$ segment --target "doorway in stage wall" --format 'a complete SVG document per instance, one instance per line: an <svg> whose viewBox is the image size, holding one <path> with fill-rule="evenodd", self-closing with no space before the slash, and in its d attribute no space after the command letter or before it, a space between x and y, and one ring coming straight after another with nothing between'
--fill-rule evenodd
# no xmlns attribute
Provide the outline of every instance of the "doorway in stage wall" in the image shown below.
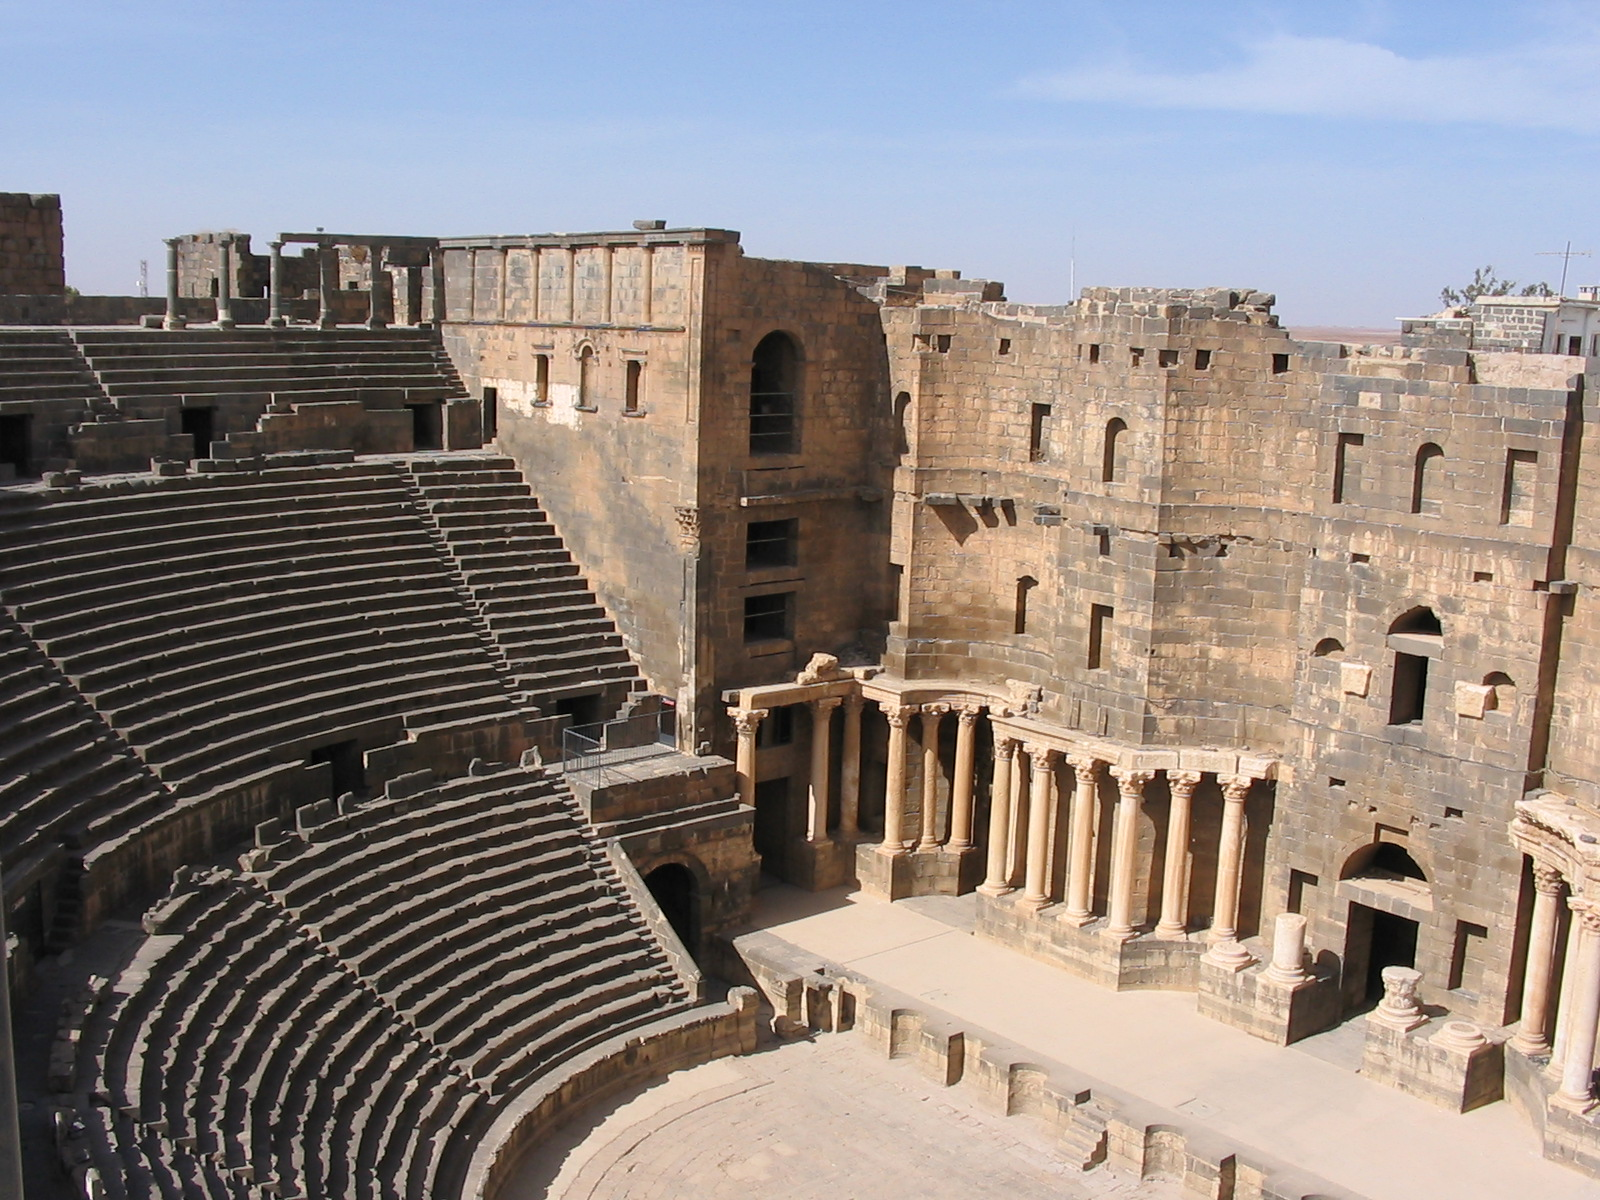
<svg viewBox="0 0 1600 1200"><path fill-rule="evenodd" d="M645 877L644 882L685 948L693 956L698 954L698 887L694 874L686 866L676 863L668 863L656 868Z"/></svg>
<svg viewBox="0 0 1600 1200"><path fill-rule="evenodd" d="M755 850L762 860L762 873L780 879L785 878L785 851L790 838L790 778L784 777L758 781L755 790L755 804L753 840Z"/></svg>
<svg viewBox="0 0 1600 1200"><path fill-rule="evenodd" d="M1382 970L1390 966L1415 967L1420 926L1416 921L1352 901L1349 911L1344 966L1344 1002L1347 1010L1361 1011L1374 1006L1383 995Z"/></svg>

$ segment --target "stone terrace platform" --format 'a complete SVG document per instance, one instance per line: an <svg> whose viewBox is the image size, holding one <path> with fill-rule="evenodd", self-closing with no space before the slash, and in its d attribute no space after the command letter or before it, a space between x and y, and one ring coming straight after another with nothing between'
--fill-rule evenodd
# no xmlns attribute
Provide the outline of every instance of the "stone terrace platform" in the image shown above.
<svg viewBox="0 0 1600 1200"><path fill-rule="evenodd" d="M851 974L915 997L974 1027L986 1029L1070 1070L1098 1078L1129 1095L1192 1119L1193 1132L1208 1131L1239 1145L1268 1149L1273 1157L1371 1200L1415 1200L1419 1197L1490 1200L1523 1195L1548 1200L1594 1200L1595 1181L1540 1158L1533 1130L1503 1101L1459 1116L1364 1079L1346 1065L1348 1026L1282 1049L1196 1015L1192 995L1161 992L1111 992L971 935L972 898L932 897L891 904L839 889L812 895L784 885L760 893L754 925L809 956L847 968Z"/></svg>

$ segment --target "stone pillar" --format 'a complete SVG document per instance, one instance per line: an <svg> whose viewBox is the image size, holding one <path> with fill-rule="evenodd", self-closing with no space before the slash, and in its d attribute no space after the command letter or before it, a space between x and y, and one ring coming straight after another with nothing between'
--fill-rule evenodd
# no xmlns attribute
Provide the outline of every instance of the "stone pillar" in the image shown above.
<svg viewBox="0 0 1600 1200"><path fill-rule="evenodd" d="M1556 1021L1552 1055L1546 1070L1549 1075L1559 1080L1571 1034L1573 1003L1573 982L1577 974L1577 961L1582 939L1580 925L1574 920L1569 923L1562 969L1562 985L1556 1013Z"/></svg>
<svg viewBox="0 0 1600 1200"><path fill-rule="evenodd" d="M1189 862L1188 855L1193 794L1202 777L1201 773L1192 771L1167 771L1171 799L1168 818L1160 920L1154 930L1155 937L1167 939L1182 939L1187 931Z"/></svg>
<svg viewBox="0 0 1600 1200"><path fill-rule="evenodd" d="M1154 777L1151 771L1113 767L1111 773L1118 783L1119 793L1114 828L1107 926L1103 933L1109 938L1126 941L1136 935L1131 915L1137 863L1138 821L1141 812L1144 786Z"/></svg>
<svg viewBox="0 0 1600 1200"><path fill-rule="evenodd" d="M947 704L922 705L921 726L920 731L923 755L920 839L916 848L919 852L935 850L940 846L937 793L940 776L939 745L939 733L942 716L950 710Z"/></svg>
<svg viewBox="0 0 1600 1200"><path fill-rule="evenodd" d="M1051 820L1055 803L1054 767L1057 751L1047 747L1027 746L1032 768L1028 820L1024 888L1020 904L1037 909L1048 903L1048 862Z"/></svg>
<svg viewBox="0 0 1600 1200"><path fill-rule="evenodd" d="M735 724L737 735L736 764L736 778L740 802L748 807L753 807L755 802L756 745L757 731L761 721L768 715L769 710L761 708L745 709L731 706L727 711Z"/></svg>
<svg viewBox="0 0 1600 1200"><path fill-rule="evenodd" d="M1019 741L1019 752L1013 755L1011 773L1011 809L1008 822L1006 879L1009 886L1014 889L1020 886L1024 872L1024 858L1026 843L1026 830L1025 826L1028 800L1027 754Z"/></svg>
<svg viewBox="0 0 1600 1200"><path fill-rule="evenodd" d="M996 729L994 742L988 833L986 878L978 890L991 897L1009 892L1009 830L1011 815L1013 757L1017 746L1016 740L1004 736Z"/></svg>
<svg viewBox="0 0 1600 1200"><path fill-rule="evenodd" d="M179 245L181 238L164 239L167 249L166 308L164 327L170 330L178 330L186 327L186 320L180 311L179 280Z"/></svg>
<svg viewBox="0 0 1600 1200"><path fill-rule="evenodd" d="M1561 1085L1551 1102L1585 1113L1592 1105L1592 1080L1597 1028L1600 1017L1600 904L1577 897L1570 897L1568 903L1574 914L1572 931L1581 937L1571 995L1572 1009L1569 1038L1562 1067Z"/></svg>
<svg viewBox="0 0 1600 1200"><path fill-rule="evenodd" d="M1070 819L1068 880L1065 910L1061 919L1066 923L1081 927L1095 919L1091 909L1093 890L1094 858L1093 849L1096 811L1098 802L1098 771L1103 762L1091 755L1071 755L1068 760L1075 773L1075 786Z"/></svg>
<svg viewBox="0 0 1600 1200"><path fill-rule="evenodd" d="M1529 1056L1549 1054L1551 1049L1549 1034L1550 987L1553 976L1555 944L1559 899L1563 883L1560 871L1534 863L1533 874L1535 892L1524 981L1519 1031L1510 1041L1514 1048Z"/></svg>
<svg viewBox="0 0 1600 1200"><path fill-rule="evenodd" d="M951 825L948 848L953 851L964 851L972 848L974 775L976 722L983 709L973 705L964 705L958 710L958 728L952 788Z"/></svg>
<svg viewBox="0 0 1600 1200"><path fill-rule="evenodd" d="M446 283L444 263L445 257L443 249L436 246L431 249L429 262L431 294L430 298L431 320L433 327L438 328L444 323L447 311Z"/></svg>
<svg viewBox="0 0 1600 1200"><path fill-rule="evenodd" d="M1275 920L1271 962L1264 974L1278 982L1292 985L1305 981L1308 977L1304 968L1305 940L1307 921L1303 915L1294 913L1282 913Z"/></svg>
<svg viewBox="0 0 1600 1200"><path fill-rule="evenodd" d="M333 292L337 290L337 249L319 242L317 250L319 298L319 310L318 327L325 330L334 328L337 322L334 307Z"/></svg>
<svg viewBox="0 0 1600 1200"><path fill-rule="evenodd" d="M270 242L268 295L269 309L267 325L273 328L284 328L287 323L283 313L282 276L282 250L285 243L280 240Z"/></svg>
<svg viewBox="0 0 1600 1200"><path fill-rule="evenodd" d="M807 842L818 843L828 840L827 828L829 799L829 776L831 760L831 724L832 712L841 702L839 697L824 697L812 701L812 734L807 816Z"/></svg>
<svg viewBox="0 0 1600 1200"><path fill-rule="evenodd" d="M386 328L388 323L383 316L382 300L384 285L387 280L382 264L385 247L381 245L370 245L369 250L370 276L369 309L367 324L368 330L380 330Z"/></svg>
<svg viewBox="0 0 1600 1200"><path fill-rule="evenodd" d="M233 241L231 237L225 236L218 241L219 261L218 291L216 303L216 324L219 329L230 330L237 326L231 311L232 289L232 257Z"/></svg>
<svg viewBox="0 0 1600 1200"><path fill-rule="evenodd" d="M1212 944L1236 942L1238 913L1245 839L1245 804L1253 779L1240 775L1219 776L1224 798L1224 811L1220 835L1212 923L1208 938Z"/></svg>
<svg viewBox="0 0 1600 1200"><path fill-rule="evenodd" d="M892 857L905 854L903 832L906 780L906 727L911 716L917 711L914 705L892 705L879 705L889 725L888 753L883 840L878 848L878 852Z"/></svg>
<svg viewBox="0 0 1600 1200"><path fill-rule="evenodd" d="M861 747L861 728L864 699L857 693L844 698L844 710L840 781L840 838L847 842L854 841L859 834L859 814Z"/></svg>

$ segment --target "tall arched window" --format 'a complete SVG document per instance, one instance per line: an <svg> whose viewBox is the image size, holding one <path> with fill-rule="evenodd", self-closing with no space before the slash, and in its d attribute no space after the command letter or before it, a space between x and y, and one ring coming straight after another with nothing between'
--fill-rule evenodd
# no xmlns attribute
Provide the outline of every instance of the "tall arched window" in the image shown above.
<svg viewBox="0 0 1600 1200"><path fill-rule="evenodd" d="M1426 443L1418 449L1414 463L1411 508L1411 512L1437 514L1439 510L1438 492L1440 491L1443 451L1436 443Z"/></svg>
<svg viewBox="0 0 1600 1200"><path fill-rule="evenodd" d="M1120 481L1124 472L1125 441L1124 436L1127 430L1127 424L1120 418L1113 418L1107 423L1104 436L1102 460L1102 482L1110 483Z"/></svg>
<svg viewBox="0 0 1600 1200"><path fill-rule="evenodd" d="M577 400L577 408L591 410L595 408L594 393L595 353L591 346L585 345L580 349L578 358L579 374Z"/></svg>
<svg viewBox="0 0 1600 1200"><path fill-rule="evenodd" d="M1442 654L1442 628L1435 612L1426 606L1409 610L1391 625L1387 641L1393 655L1390 725L1421 723L1425 715L1429 662Z"/></svg>
<svg viewBox="0 0 1600 1200"><path fill-rule="evenodd" d="M1014 634L1024 634L1028 632L1028 614L1029 594L1039 581L1029 575L1017 578L1015 592L1014 625Z"/></svg>
<svg viewBox="0 0 1600 1200"><path fill-rule="evenodd" d="M772 332L757 345L752 360L750 390L750 417L749 448L753 455L798 453L799 351L792 338L781 332Z"/></svg>

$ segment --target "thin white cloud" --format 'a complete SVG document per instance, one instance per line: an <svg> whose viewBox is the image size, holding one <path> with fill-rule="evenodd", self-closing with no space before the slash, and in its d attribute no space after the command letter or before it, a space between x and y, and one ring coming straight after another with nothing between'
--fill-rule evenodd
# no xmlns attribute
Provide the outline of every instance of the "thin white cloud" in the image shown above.
<svg viewBox="0 0 1600 1200"><path fill-rule="evenodd" d="M1473 123L1519 128L1552 128L1588 134L1600 132L1600 40L1584 35L1562 44L1525 45L1486 55L1409 58L1378 45L1339 38L1278 34L1246 43L1243 62L1222 69L1189 73L1149 70L1124 60L1023 80L1019 86L1025 95L1076 102L1097 102L1161 109L1184 109L1434 123Z"/></svg>

